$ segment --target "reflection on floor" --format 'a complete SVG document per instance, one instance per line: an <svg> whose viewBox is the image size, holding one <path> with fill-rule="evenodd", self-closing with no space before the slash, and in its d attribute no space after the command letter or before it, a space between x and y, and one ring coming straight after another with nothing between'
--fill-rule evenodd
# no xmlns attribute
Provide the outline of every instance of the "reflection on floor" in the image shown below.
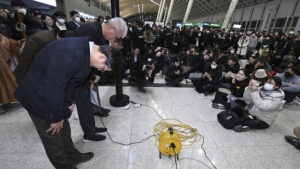
<svg viewBox="0 0 300 169"><path fill-rule="evenodd" d="M292 134L293 127L300 125L300 117L299 106L293 105L288 106L280 113L274 126L269 129L260 131L251 131L243 133L235 133L234 131L224 129L217 121L216 116L219 111L211 107L211 100L213 96L206 97L202 94L199 94L191 88L153 87L146 87L147 93L145 94L139 93L136 88L130 87L124 87L124 93L130 96L132 101L149 104L155 107L163 117L174 118L178 119L193 127L197 128L205 138L204 148L211 159L218 169L295 169L300 167L300 152L285 142L284 135L288 134ZM166 157L159 158L158 150L155 145L154 137L140 144L128 146L121 146L113 143L107 138L104 142L90 143L83 143L82 138L83 134L78 121L74 116L75 112L70 120L72 131L72 135L75 145L81 152L95 151L95 158L88 162L77 166L81 169L175 169L174 159ZM49 169L53 168L48 160L36 131L26 111L22 108L16 108L4 115L0 116L0 168L7 169ZM109 97L115 93L114 87L105 86L100 88L101 101L103 106L112 110L109 117L104 118L104 122L107 127L113 139L120 142L127 143L140 140L152 134L154 124L160 120L155 113L150 109L146 107L135 108L133 107L127 110L123 108L114 108L109 105ZM202 163L212 167L201 149L201 142L197 142L196 144L183 148L179 156L178 169L204 169L208 168ZM95 117L97 126L102 126L99 117ZM193 158L199 161L187 159L188 158Z"/></svg>

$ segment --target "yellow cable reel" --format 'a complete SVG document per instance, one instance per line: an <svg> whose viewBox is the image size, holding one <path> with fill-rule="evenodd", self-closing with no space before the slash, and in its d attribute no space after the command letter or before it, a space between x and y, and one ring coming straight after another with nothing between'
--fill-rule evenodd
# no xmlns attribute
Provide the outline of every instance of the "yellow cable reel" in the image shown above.
<svg viewBox="0 0 300 169"><path fill-rule="evenodd" d="M178 154L181 150L182 149L181 138L180 136L177 132L173 131L173 128L169 128L168 131L162 132L160 135L159 140L158 138L159 143L158 147L160 152L161 153L168 156L174 156Z"/></svg>

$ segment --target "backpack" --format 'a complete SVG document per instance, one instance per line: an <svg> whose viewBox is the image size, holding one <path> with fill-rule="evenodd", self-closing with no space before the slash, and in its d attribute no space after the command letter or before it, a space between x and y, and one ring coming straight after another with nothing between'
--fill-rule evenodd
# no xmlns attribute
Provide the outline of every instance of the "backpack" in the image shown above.
<svg viewBox="0 0 300 169"><path fill-rule="evenodd" d="M219 113L218 113L217 117L219 122L224 128L229 129L233 129L233 127L241 123L242 119L241 117L240 117L232 111L230 110L225 110L227 111L223 111Z"/></svg>

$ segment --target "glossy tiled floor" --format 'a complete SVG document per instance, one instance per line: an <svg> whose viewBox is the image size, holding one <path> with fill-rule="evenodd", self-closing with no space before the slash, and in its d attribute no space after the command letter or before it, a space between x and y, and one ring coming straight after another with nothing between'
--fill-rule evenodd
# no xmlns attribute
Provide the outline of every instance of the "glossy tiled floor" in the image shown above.
<svg viewBox="0 0 300 169"><path fill-rule="evenodd" d="M204 148L211 159L218 169L298 169L300 165L300 152L284 141L283 137L287 134L291 134L294 126L300 125L300 115L299 106L293 105L287 107L280 113L276 122L270 129L259 131L251 131L244 133L236 133L233 131L222 128L217 121L216 116L220 110L216 110L211 107L211 102L212 96L205 97L201 94L196 93L192 88L150 87L146 88L148 94L141 94L135 88L129 87L124 87L124 93L130 96L131 100L136 102L145 103L156 107L163 117L172 118L177 118L193 127L197 128L205 138ZM158 151L154 143L154 137L140 144L128 146L121 146L113 143L107 138L104 142L90 143L83 143L82 138L83 134L78 121L73 115L71 119L72 136L75 144L78 149L83 152L91 151L95 152L95 158L89 162L79 165L78 168L89 169L175 169L174 158L170 159L166 157L159 159ZM0 116L0 169L49 169L53 168L47 158L40 140L33 125L26 112L23 108L16 108L4 115ZM112 110L109 117L104 118L104 122L115 141L126 143L140 140L152 134L154 124L160 120L156 114L146 107L135 108L131 107L128 111L123 108L114 108L109 105L109 98L115 91L113 87L106 86L100 88L102 104L103 106ZM204 169L208 168L204 164L212 167L204 156L201 146L201 141L195 144L184 148L180 154L180 160L178 164L178 169ZM101 122L99 118L95 116L97 126L101 127ZM191 157L199 161L187 159Z"/></svg>

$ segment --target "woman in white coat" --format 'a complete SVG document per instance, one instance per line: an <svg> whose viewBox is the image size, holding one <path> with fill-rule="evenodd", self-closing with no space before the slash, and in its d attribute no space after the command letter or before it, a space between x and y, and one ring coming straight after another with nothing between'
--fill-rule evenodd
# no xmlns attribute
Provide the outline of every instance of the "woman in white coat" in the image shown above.
<svg viewBox="0 0 300 169"><path fill-rule="evenodd" d="M283 105L284 93L281 87L282 83L280 78L276 77L271 77L264 85L263 87L259 87L254 81L250 81L249 86L245 89L244 96L243 96L246 100L250 99L251 103L249 104L247 109L250 114L240 124L234 127L234 130L237 132L247 131L250 129L265 129L271 126L275 121L279 111L282 109Z"/></svg>
<svg viewBox="0 0 300 169"><path fill-rule="evenodd" d="M248 50L249 42L249 37L245 34L241 37L240 38L238 42L238 48L236 54L240 56L242 57L240 58L245 58L246 55Z"/></svg>

